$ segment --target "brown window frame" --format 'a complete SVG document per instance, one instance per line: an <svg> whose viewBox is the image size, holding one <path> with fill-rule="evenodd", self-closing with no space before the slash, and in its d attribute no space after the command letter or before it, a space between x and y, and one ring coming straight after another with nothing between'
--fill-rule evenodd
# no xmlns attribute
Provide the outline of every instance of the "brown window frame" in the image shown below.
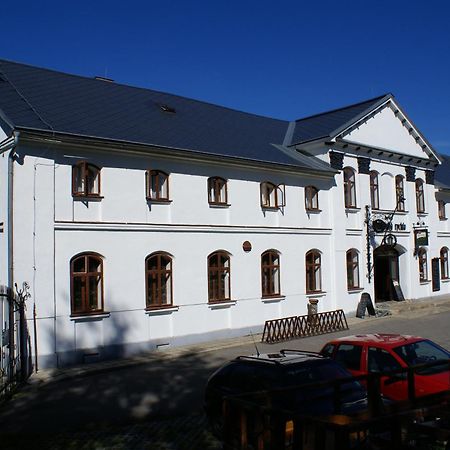
<svg viewBox="0 0 450 450"><path fill-rule="evenodd" d="M449 257L448 258L449 249L446 247L442 247L440 251L440 263L441 275L441 279L446 280L450 278L449 273L449 265L448 261Z"/></svg>
<svg viewBox="0 0 450 450"><path fill-rule="evenodd" d="M103 257L96 253L85 252L74 256L70 262L71 309L71 316L81 316L98 314L104 312L104 286ZM98 297L98 289L95 298L96 307L92 308L88 305L92 304L89 290L90 280L94 278L99 278L100 288L100 300ZM78 280L81 282L81 307L77 309L75 305L75 294L76 284ZM82 259L84 259L84 266L85 270L81 272L75 272L74 269L75 264ZM99 265L100 269L99 271L89 271L90 264L90 260L94 260Z"/></svg>
<svg viewBox="0 0 450 450"><path fill-rule="evenodd" d="M219 177L210 177L207 184L208 190L208 201L210 205L217 205L228 206L228 199L227 184L228 184L226 179ZM224 199L222 202L221 199L222 195L221 195L224 190Z"/></svg>
<svg viewBox="0 0 450 450"><path fill-rule="evenodd" d="M437 201L438 205L438 214L439 220L445 220L447 219L446 212L446 206L445 208L446 202L443 200L439 200Z"/></svg>
<svg viewBox="0 0 450 450"><path fill-rule="evenodd" d="M305 189L305 207L306 211L319 211L319 191L316 187L311 185L312 186L306 186Z"/></svg>
<svg viewBox="0 0 450 450"><path fill-rule="evenodd" d="M427 282L428 280L428 268L427 257L427 253L426 249L422 248L420 248L418 252L419 275L419 281L422 282Z"/></svg>
<svg viewBox="0 0 450 450"><path fill-rule="evenodd" d="M281 297L280 271L280 253L275 250L267 250L261 254L261 284L262 298Z"/></svg>
<svg viewBox="0 0 450 450"><path fill-rule="evenodd" d="M425 197L424 184L423 180L419 179L416 179L415 183L416 201L416 207L417 213L425 213L426 209L425 208Z"/></svg>
<svg viewBox="0 0 450 450"><path fill-rule="evenodd" d="M86 161L81 161L72 166L72 197L97 198L101 198L101 169L93 164L89 163ZM77 179L82 185L82 189L80 190L77 185ZM97 192L91 188L96 185L98 186ZM94 181L97 177L97 182ZM93 172L95 175L91 176Z"/></svg>
<svg viewBox="0 0 450 450"><path fill-rule="evenodd" d="M207 259L208 287L208 303L216 303L231 301L231 262L230 253L220 250L210 254ZM217 258L217 265L211 265L211 261L213 258Z"/></svg>
<svg viewBox="0 0 450 450"><path fill-rule="evenodd" d="M405 212L405 207L404 186L404 177L398 174L395 178L396 198L396 207L397 211Z"/></svg>
<svg viewBox="0 0 450 450"><path fill-rule="evenodd" d="M318 293L322 292L322 281L321 252L316 249L312 249L305 254L305 264L306 286L306 293L309 294Z"/></svg>
<svg viewBox="0 0 450 450"><path fill-rule="evenodd" d="M285 206L285 185L281 184L277 185L273 183L268 181L260 182L260 202L261 208L266 209L277 209L281 208ZM273 190L273 202L271 202L271 196ZM272 190L269 192L269 188Z"/></svg>
<svg viewBox="0 0 450 450"><path fill-rule="evenodd" d="M359 252L355 249L349 249L346 253L347 282L347 286L348 290L360 289L359 261ZM356 270L356 281L355 278L355 268Z"/></svg>
<svg viewBox="0 0 450 450"><path fill-rule="evenodd" d="M376 171L370 171L370 189L371 205L372 209L376 210L380 209L379 196L379 173Z"/></svg>
<svg viewBox="0 0 450 450"><path fill-rule="evenodd" d="M173 306L173 259L171 255L166 252L154 252L146 257L145 262L145 275L146 297L146 309L149 310L155 309L168 308ZM169 301L163 302L163 282L166 286L165 290L167 299L167 291L169 288ZM156 260L156 269L149 268L150 264L154 260ZM169 269L167 269L167 264L163 264L164 257L168 262ZM150 276L156 282L150 286ZM154 294L152 296L155 301L150 301L150 293Z"/></svg>
<svg viewBox="0 0 450 450"><path fill-rule="evenodd" d="M343 169L344 187L344 203L346 208L357 208L356 187L356 178L355 171L352 167L347 167Z"/></svg>
<svg viewBox="0 0 450 450"><path fill-rule="evenodd" d="M155 202L170 202L169 174L163 171L159 170L146 170L146 197L148 201ZM162 186L160 182L160 176L164 177L166 185L166 191L167 191L165 196L162 195ZM155 178L155 185L156 187L152 192L153 178Z"/></svg>

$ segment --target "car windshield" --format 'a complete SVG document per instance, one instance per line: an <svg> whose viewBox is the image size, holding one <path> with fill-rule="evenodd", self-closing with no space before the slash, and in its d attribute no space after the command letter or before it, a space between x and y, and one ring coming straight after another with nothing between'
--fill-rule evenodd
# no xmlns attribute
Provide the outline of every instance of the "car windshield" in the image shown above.
<svg viewBox="0 0 450 450"><path fill-rule="evenodd" d="M445 361L446 363L436 365L431 367L418 370L417 373L423 375L439 373L450 369L448 362L450 358L450 352L447 351L431 341L427 340L423 340L397 347L394 349L395 353L399 356L406 362L408 366L412 366L440 361Z"/></svg>

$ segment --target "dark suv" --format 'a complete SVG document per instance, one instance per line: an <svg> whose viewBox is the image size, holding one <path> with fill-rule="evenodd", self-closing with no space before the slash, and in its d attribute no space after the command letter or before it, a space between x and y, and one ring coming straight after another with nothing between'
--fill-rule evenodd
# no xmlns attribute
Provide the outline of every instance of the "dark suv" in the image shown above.
<svg viewBox="0 0 450 450"><path fill-rule="evenodd" d="M278 353L263 354L256 356L240 356L218 369L208 380L205 392L205 410L214 434L220 438L222 430L222 413L223 399L229 395L275 390L276 394L271 397L272 407L293 411L297 414L316 415L322 415L340 412L348 414L359 412L367 407L367 400L366 391L361 384L352 380L341 383L338 403L334 395L334 388L332 383L315 387L307 386L316 383L351 377L350 373L336 362L317 353L292 350L282 350Z"/></svg>

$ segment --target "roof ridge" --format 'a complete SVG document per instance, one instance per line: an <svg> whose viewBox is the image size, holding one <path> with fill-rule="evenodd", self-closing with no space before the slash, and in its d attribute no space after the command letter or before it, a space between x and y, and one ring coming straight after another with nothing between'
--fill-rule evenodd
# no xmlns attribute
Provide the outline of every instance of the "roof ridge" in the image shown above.
<svg viewBox="0 0 450 450"><path fill-rule="evenodd" d="M148 91L155 93L167 95L171 97L187 100L211 106L218 108L240 113L245 115L263 118L280 122L288 125L290 121L244 111L230 107L221 105L207 101L197 99L181 95L153 89L147 87L135 86L129 84L113 81L110 85L122 86L127 88ZM0 58L0 64L3 62L45 71L72 77L81 78L93 82L105 84L105 81L99 80L94 77L89 77L89 76L70 73L63 71L34 65Z"/></svg>
<svg viewBox="0 0 450 450"><path fill-rule="evenodd" d="M295 120L295 124L301 121L328 114L347 109L361 105L365 103L373 102L378 101L382 99L387 97L392 96L392 93L387 93L383 95L382 95L369 99L352 104L346 106L333 109L318 113L308 116L301 118Z"/></svg>

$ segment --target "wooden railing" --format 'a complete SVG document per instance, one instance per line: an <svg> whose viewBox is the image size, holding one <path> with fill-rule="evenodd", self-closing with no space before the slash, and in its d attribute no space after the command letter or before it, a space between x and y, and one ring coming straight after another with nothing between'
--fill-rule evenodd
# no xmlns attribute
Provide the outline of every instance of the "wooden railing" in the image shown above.
<svg viewBox="0 0 450 450"><path fill-rule="evenodd" d="M343 310L339 310L331 311L308 315L288 317L266 321L262 338L262 342L273 343L293 339L329 333L348 329L347 321Z"/></svg>

